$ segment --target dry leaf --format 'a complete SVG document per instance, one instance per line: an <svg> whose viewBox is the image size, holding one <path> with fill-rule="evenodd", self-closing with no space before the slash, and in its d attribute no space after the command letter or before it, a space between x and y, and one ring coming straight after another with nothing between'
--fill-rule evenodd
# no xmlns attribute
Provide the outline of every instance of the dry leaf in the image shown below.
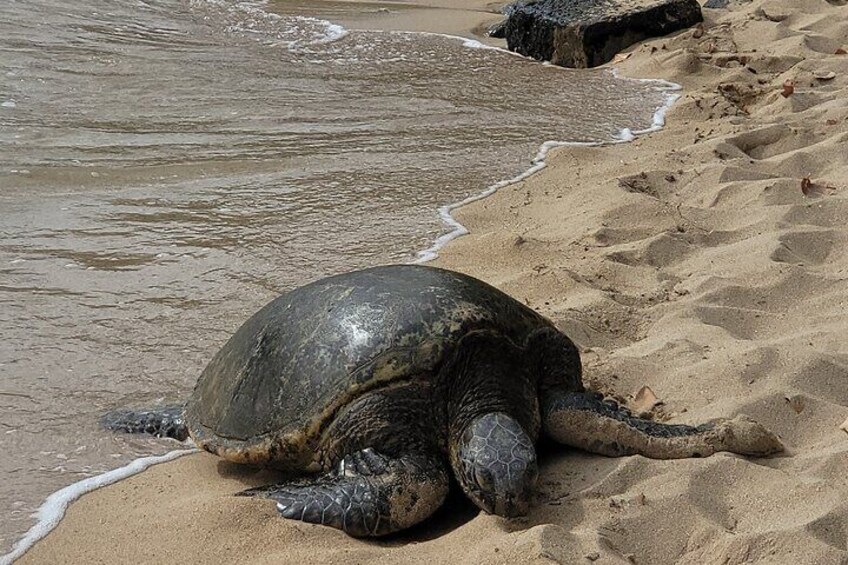
<svg viewBox="0 0 848 565"><path fill-rule="evenodd" d="M618 53L613 57L612 62L613 64L617 64L622 62L629 58L632 54L633 53Z"/></svg>
<svg viewBox="0 0 848 565"><path fill-rule="evenodd" d="M801 181L801 188L802 192L805 196L809 196L813 188L813 184L810 177L804 177Z"/></svg>
<svg viewBox="0 0 848 565"><path fill-rule="evenodd" d="M837 125L838 121L834 119L827 119L826 121L826 125L830 126Z"/></svg>
<svg viewBox="0 0 848 565"><path fill-rule="evenodd" d="M801 396L796 395L791 397L785 397L785 400L790 407L797 413L800 413L804 410L805 406L803 399Z"/></svg>
<svg viewBox="0 0 848 565"><path fill-rule="evenodd" d="M846 420L839 428L847 433L848 433L848 419L846 419Z"/></svg>
<svg viewBox="0 0 848 565"><path fill-rule="evenodd" d="M836 77L836 73L832 71L817 71L813 73L813 74L816 79L824 81L831 80Z"/></svg>
<svg viewBox="0 0 848 565"><path fill-rule="evenodd" d="M794 93L794 81L790 80L786 80L783 84L783 89L781 93L783 97L788 97Z"/></svg>
<svg viewBox="0 0 848 565"><path fill-rule="evenodd" d="M649 387L643 386L635 394L631 405L635 412L640 413L645 412L649 412L658 405L662 404L662 402Z"/></svg>
<svg viewBox="0 0 848 565"><path fill-rule="evenodd" d="M809 177L804 177L801 182L801 187L802 193L806 196L824 196L837 190L837 187L829 184L823 184L813 183Z"/></svg>
<svg viewBox="0 0 848 565"><path fill-rule="evenodd" d="M847 53L845 49L840 47L841 48L836 49L835 54L840 55L844 55Z"/></svg>

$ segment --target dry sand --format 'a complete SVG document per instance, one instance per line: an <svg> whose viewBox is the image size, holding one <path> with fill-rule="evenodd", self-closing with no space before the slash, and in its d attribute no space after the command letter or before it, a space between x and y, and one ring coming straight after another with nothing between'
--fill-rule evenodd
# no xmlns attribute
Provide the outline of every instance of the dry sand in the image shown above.
<svg viewBox="0 0 848 565"><path fill-rule="evenodd" d="M835 53L848 47L848 8L818 0L757 0L724 10L705 10L705 27L638 45L620 66L624 75L667 78L684 85L684 96L672 110L666 130L623 146L559 149L544 172L457 212L473 234L453 243L437 263L488 280L548 315L583 348L587 378L598 389L623 397L648 384L664 402L656 417L688 423L745 412L778 432L789 449L785 456L758 461L721 453L705 459L658 461L637 457L611 459L558 449L544 455L538 503L527 519L513 522L478 513L459 497L424 526L385 541L358 541L334 530L278 519L272 503L229 496L264 478L203 455L187 456L81 498L56 530L21 559L22 563L418 563L631 563L644 564L848 564L848 434L839 428L848 415L848 227L848 56ZM792 96L781 96L783 81L794 81ZM814 77L835 72L831 80Z"/></svg>

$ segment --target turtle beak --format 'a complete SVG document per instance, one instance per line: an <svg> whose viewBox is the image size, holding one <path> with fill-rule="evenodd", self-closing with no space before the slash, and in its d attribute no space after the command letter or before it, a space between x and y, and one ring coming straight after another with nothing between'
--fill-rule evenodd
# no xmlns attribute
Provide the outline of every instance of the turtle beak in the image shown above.
<svg viewBox="0 0 848 565"><path fill-rule="evenodd" d="M508 518L513 518L526 515L530 507L538 475L538 470L534 462L519 477L513 476L494 481L488 489L477 498L478 504L489 513Z"/></svg>
<svg viewBox="0 0 848 565"><path fill-rule="evenodd" d="M494 507L494 514L507 518L514 518L524 516L528 513L530 504L529 503L529 497L513 497L503 497L497 500Z"/></svg>

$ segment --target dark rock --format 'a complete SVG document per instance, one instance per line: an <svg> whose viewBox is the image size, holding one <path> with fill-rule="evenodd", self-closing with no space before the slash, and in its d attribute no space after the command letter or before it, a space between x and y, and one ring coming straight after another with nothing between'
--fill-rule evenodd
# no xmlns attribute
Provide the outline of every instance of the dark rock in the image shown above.
<svg viewBox="0 0 848 565"><path fill-rule="evenodd" d="M547 60L562 66L583 68L597 66L609 61L619 51L640 40L663 35L691 26L703 20L700 7L696 0L519 0L505 9L507 17L505 33L509 49L537 59Z"/></svg>
<svg viewBox="0 0 848 565"><path fill-rule="evenodd" d="M726 8L729 4L729 0L706 0L708 1L704 4L704 8L715 9L721 9Z"/></svg>
<svg viewBox="0 0 848 565"><path fill-rule="evenodd" d="M487 34L489 37L502 39L506 37L506 26L507 20L505 19L501 21L490 26L487 31Z"/></svg>

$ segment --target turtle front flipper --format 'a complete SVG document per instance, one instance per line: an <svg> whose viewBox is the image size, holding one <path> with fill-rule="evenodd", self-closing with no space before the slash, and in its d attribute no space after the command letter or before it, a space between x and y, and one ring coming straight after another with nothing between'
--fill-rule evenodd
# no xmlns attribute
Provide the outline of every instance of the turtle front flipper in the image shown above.
<svg viewBox="0 0 848 565"><path fill-rule="evenodd" d="M693 426L660 423L635 417L629 411L593 392L569 392L561 388L547 391L542 401L543 428L548 435L560 443L607 456L618 456L639 454L649 458L662 459L705 457L720 451L724 451L753 456L768 456L784 450L782 444L774 434L758 423L744 416Z"/></svg>
<svg viewBox="0 0 848 565"><path fill-rule="evenodd" d="M339 528L352 536L361 537L386 535L409 527L427 518L441 506L448 492L449 481L444 462L431 455L413 454L391 459L370 448L346 456L333 471L316 479L258 487L241 492L239 496L259 496L275 500L282 517Z"/></svg>
<svg viewBox="0 0 848 565"><path fill-rule="evenodd" d="M168 437L182 441L186 440L189 436L187 427L183 416L185 404L170 405L159 408L146 410L120 409L105 414L101 419L101 423L107 430L138 434L144 433L159 437Z"/></svg>

